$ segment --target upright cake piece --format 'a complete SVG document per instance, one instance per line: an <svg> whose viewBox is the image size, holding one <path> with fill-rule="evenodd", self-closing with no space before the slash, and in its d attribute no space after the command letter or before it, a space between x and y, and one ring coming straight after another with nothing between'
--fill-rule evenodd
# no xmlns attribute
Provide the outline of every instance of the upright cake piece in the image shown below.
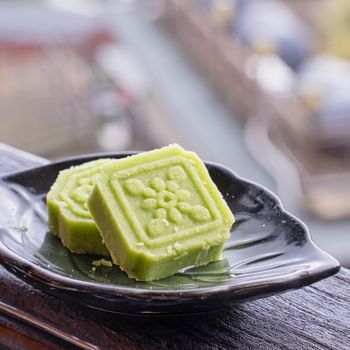
<svg viewBox="0 0 350 350"><path fill-rule="evenodd" d="M176 144L161 149L142 153L122 159L117 162L105 165L101 176L97 180L88 202L88 206L114 262L120 266L130 277L146 281L155 280L172 275L182 268L191 265L199 266L221 259L224 243L228 238L234 218L222 196L211 179L205 166L196 154L185 150Z"/></svg>
<svg viewBox="0 0 350 350"><path fill-rule="evenodd" d="M71 252L80 253L88 253L109 256L109 253L106 247L102 242L102 238L88 209L86 202L92 190L95 181L100 175L102 165L116 161L108 159L100 159L100 160L88 162L81 165L64 170L60 172L55 182L51 188L47 196L47 200L49 219L49 227L52 232L60 237L63 243Z"/></svg>

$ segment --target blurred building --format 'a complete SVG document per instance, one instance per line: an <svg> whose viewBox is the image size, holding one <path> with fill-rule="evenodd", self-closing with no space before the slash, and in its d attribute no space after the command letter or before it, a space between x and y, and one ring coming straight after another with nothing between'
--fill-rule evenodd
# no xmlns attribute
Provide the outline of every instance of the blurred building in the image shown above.
<svg viewBox="0 0 350 350"><path fill-rule="evenodd" d="M306 1L298 5L291 1L267 0L240 1L236 0L186 1L175 0L168 1L163 19L168 28L173 32L193 59L201 68L234 113L247 121L247 141L254 155L276 179L282 194L298 197L309 210L326 219L332 219L350 216L350 61L347 61L348 30L345 24L350 8L347 1ZM288 182L288 172L293 174ZM287 187L290 191L284 191L282 187Z"/></svg>
<svg viewBox="0 0 350 350"><path fill-rule="evenodd" d="M0 141L46 157L60 157L71 154L151 147L141 114L145 114L145 109L141 107L149 97L150 91L145 75L135 62L132 62L126 48L118 41L116 33L96 14L82 14L56 7L44 2L0 2Z"/></svg>

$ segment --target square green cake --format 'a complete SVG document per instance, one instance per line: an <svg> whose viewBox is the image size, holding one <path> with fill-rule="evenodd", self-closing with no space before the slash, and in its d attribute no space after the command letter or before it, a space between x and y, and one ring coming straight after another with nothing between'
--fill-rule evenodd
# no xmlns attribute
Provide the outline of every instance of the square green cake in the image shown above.
<svg viewBox="0 0 350 350"><path fill-rule="evenodd" d="M178 145L171 145L160 149L131 156L103 166L101 175L96 181L88 201L88 207L102 236L114 262L120 266L130 277L146 281L155 280L172 275L182 268L193 265L198 266L221 259L224 244L228 238L234 218L224 199L211 179L205 165L195 153L186 151Z"/></svg>
<svg viewBox="0 0 350 350"><path fill-rule="evenodd" d="M48 193L46 198L48 209L49 228L54 234L59 236L64 246L74 253L88 253L109 256L109 252L103 243L102 238L94 221L87 207L87 200L93 188L94 182L101 172L101 167L110 162L115 162L115 160L107 159L99 159L99 160L88 162L78 166L71 167L60 172L55 182Z"/></svg>

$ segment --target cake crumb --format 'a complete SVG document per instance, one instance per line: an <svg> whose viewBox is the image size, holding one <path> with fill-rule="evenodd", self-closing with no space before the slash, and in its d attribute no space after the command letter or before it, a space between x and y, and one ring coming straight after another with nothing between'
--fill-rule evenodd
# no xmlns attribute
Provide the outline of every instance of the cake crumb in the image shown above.
<svg viewBox="0 0 350 350"><path fill-rule="evenodd" d="M98 267L103 266L108 267L112 267L112 262L108 260L106 260L102 258L103 259L97 260L93 260L91 264L95 266L93 267Z"/></svg>

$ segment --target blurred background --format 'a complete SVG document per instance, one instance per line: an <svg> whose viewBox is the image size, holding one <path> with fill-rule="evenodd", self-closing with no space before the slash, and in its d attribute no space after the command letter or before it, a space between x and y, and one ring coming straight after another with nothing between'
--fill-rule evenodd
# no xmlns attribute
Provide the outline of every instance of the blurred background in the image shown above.
<svg viewBox="0 0 350 350"><path fill-rule="evenodd" d="M262 184L280 196L286 208L306 222L317 244L340 260L344 266L350 267L350 1L344 0L55 0L38 1L0 0L0 142L52 159L84 153L126 150L147 150L174 142L196 152L203 158L225 164L242 176Z"/></svg>

